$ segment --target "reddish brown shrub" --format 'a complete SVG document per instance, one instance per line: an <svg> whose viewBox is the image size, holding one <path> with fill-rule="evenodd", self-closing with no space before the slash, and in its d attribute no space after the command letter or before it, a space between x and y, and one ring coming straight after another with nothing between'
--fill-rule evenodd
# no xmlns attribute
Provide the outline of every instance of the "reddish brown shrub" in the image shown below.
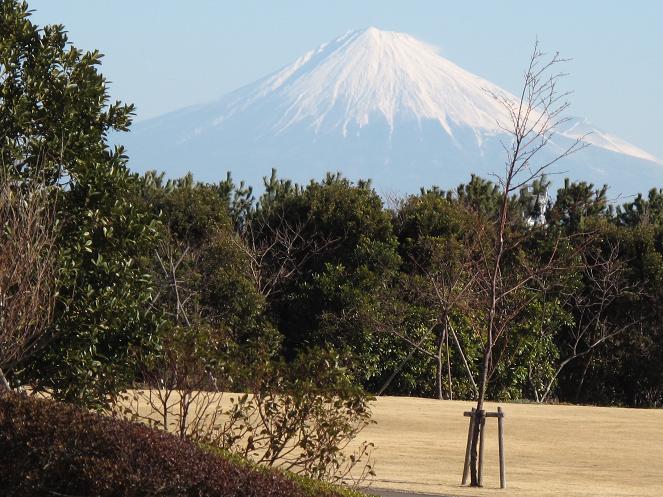
<svg viewBox="0 0 663 497"><path fill-rule="evenodd" d="M292 482L275 473L262 472L239 466L225 459L205 452L186 440L146 426L104 416L67 405L46 400L39 400L13 394L0 396L0 488L4 497L15 497L57 495L62 496L145 497L149 496L226 497L303 497L307 495Z"/></svg>

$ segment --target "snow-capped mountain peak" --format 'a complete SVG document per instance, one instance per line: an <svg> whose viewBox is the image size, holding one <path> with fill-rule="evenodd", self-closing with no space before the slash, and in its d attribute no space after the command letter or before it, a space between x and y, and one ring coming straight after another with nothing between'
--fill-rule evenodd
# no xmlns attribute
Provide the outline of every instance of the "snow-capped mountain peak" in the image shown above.
<svg viewBox="0 0 663 497"><path fill-rule="evenodd" d="M217 181L228 171L258 187L272 167L298 183L321 177L328 171L340 171L352 179L372 178L378 189L409 193L431 185L453 188L473 173L485 177L502 172L505 157L502 142L510 140L499 125L510 126L510 117L493 95L516 98L487 80L465 70L440 55L437 49L407 34L370 28L345 34L304 54L290 65L207 104L202 104L139 123L128 137L122 137L134 165L141 169L164 169L173 176L192 171L200 180ZM626 141L592 126L585 119L573 119L553 137L552 152L563 150L583 135L591 146L555 164L554 178L592 181L596 185L610 184L615 194L629 194L663 185L663 168L660 160Z"/></svg>
<svg viewBox="0 0 663 497"><path fill-rule="evenodd" d="M371 27L363 30L350 32L305 54L295 62L255 85L238 101L226 110L232 114L271 96L280 98L280 108L274 110L274 131L281 131L300 123L308 123L315 131L339 129L345 134L352 123L361 128L374 120L384 119L392 130L399 118L409 121L436 120L449 135L453 135L453 127L461 125L489 132L498 132L497 121L509 119L502 107L488 92L505 93L501 89L489 82L464 70L438 54L435 48L407 34L381 30Z"/></svg>

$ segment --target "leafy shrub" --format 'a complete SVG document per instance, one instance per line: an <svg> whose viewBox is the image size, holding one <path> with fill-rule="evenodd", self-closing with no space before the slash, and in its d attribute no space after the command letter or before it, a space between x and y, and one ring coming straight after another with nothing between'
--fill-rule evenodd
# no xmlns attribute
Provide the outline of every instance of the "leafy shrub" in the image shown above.
<svg viewBox="0 0 663 497"><path fill-rule="evenodd" d="M6 497L42 495L93 495L103 497L163 496L230 497L270 496L277 497L306 497L312 495L278 473L259 471L204 451L185 439L138 424L92 413L76 407L50 401L10 394L0 397L0 487ZM336 493L322 491L317 496L333 497Z"/></svg>

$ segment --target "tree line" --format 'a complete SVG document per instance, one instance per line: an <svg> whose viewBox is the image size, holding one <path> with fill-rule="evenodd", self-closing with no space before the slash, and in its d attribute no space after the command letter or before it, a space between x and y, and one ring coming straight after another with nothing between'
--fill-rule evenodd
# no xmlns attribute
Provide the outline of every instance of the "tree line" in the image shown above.
<svg viewBox="0 0 663 497"><path fill-rule="evenodd" d="M367 181L355 184L337 174L301 186L273 175L265 181L263 193L254 197L250 188L234 185L230 178L215 185L194 183L192 176L164 182L163 175L148 173L140 179L142 198L164 222L168 243L157 252L158 268L187 303L173 302L173 312L231 332L234 346L252 344L290 361L311 347L332 350L342 358L358 383L372 393L470 399L477 396L483 343L478 330L486 312L476 288L481 288L482 238L499 214L500 188L478 176L453 190L427 189L386 206ZM616 207L607 200L607 188L568 180L544 206L541 202L546 178L509 199L512 215L506 237L518 246L501 270L513 277L554 260L564 271L551 271L514 289L502 311L510 332L496 336L494 368L489 368L489 396L494 399L574 402L656 407L661 401L661 344L657 279L661 274L661 189Z"/></svg>

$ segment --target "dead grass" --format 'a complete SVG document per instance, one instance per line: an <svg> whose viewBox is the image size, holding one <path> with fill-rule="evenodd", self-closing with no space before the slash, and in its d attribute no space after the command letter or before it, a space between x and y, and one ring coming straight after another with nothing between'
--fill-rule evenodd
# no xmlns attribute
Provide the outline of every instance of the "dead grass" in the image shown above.
<svg viewBox="0 0 663 497"><path fill-rule="evenodd" d="M488 419L484 489L460 488L465 444L467 435L467 419L461 414L473 406L470 402L391 397L381 397L373 408L375 423L360 434L360 438L376 442L376 477L373 487L462 496L544 497L610 497L663 496L663 410L654 410L522 404L500 404L506 412L505 429L508 489L500 491L497 461L497 424L495 419ZM489 404L487 409L494 410L498 404Z"/></svg>

